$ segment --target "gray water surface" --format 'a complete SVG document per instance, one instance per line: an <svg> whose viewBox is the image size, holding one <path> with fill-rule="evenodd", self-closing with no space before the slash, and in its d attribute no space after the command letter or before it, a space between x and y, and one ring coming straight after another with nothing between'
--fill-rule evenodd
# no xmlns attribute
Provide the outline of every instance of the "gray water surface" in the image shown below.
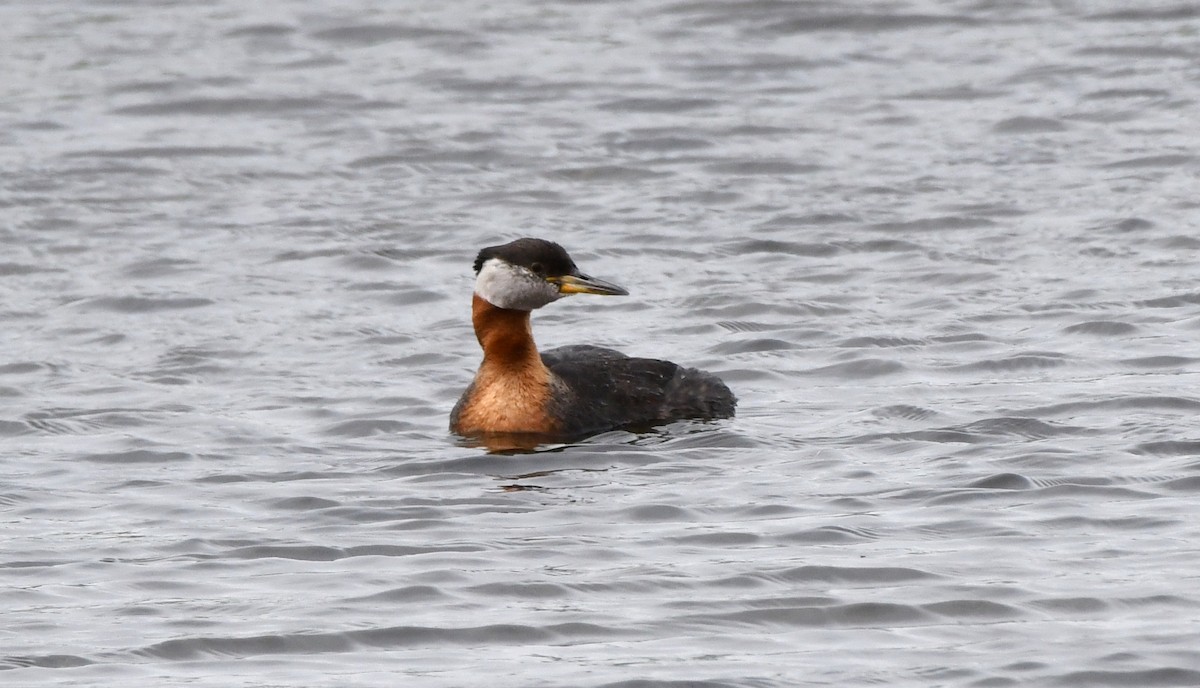
<svg viewBox="0 0 1200 688"><path fill-rule="evenodd" d="M1150 2L469 2L25 2L0 6L0 670L3 686L842 686L1200 686L1200 264L1200 11L1191 5ZM542 346L589 342L717 372L741 398L737 418L677 423L642 434L615 432L518 456L465 447L446 431L447 415L480 359L468 317L475 251L526 234L562 242L585 271L629 287L629 298L572 297L534 315Z"/></svg>

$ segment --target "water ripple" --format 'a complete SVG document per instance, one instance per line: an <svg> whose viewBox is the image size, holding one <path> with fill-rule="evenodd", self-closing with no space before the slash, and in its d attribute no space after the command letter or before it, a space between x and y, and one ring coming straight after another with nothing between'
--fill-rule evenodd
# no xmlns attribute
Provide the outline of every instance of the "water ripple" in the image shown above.
<svg viewBox="0 0 1200 688"><path fill-rule="evenodd" d="M1193 685L1199 682L1194 507L1200 484L1195 208L1195 103L1200 101L1194 8L1180 3L826 3L647 0L637 3L307 3L272 12L220 0L149 12L117 2L89 14L64 3L19 4L5 30L0 186L4 344L0 370L0 509L6 522L0 565L5 685L110 685L165 676L203 686L288 683L280 669L339 685L452 687L477 683L570 686L795 686ZM475 252L518 236L546 236L567 246L580 269L628 286L629 298L563 298L532 318L538 344L594 343L713 370L738 393L738 416L496 451L449 435L445 417L480 361L470 317Z"/></svg>

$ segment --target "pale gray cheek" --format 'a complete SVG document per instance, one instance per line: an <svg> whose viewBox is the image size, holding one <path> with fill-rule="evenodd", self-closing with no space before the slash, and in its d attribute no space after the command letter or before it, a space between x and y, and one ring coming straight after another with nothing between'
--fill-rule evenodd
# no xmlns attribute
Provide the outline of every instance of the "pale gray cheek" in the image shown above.
<svg viewBox="0 0 1200 688"><path fill-rule="evenodd" d="M537 309L562 297L556 286L526 271L489 261L482 270L477 280L476 293L490 303L501 308L527 310Z"/></svg>
<svg viewBox="0 0 1200 688"><path fill-rule="evenodd" d="M562 298L567 295L561 293L556 286L543 281L541 287L545 301L544 303L547 304Z"/></svg>
<svg viewBox="0 0 1200 688"><path fill-rule="evenodd" d="M513 301L514 305L509 307L531 310L539 308L558 299L561 295L555 287L541 280L525 282L514 296Z"/></svg>
<svg viewBox="0 0 1200 688"><path fill-rule="evenodd" d="M557 288L539 279L532 279L510 274L489 274L479 281L476 291L483 298L497 307L510 309L531 310L542 307L560 297Z"/></svg>

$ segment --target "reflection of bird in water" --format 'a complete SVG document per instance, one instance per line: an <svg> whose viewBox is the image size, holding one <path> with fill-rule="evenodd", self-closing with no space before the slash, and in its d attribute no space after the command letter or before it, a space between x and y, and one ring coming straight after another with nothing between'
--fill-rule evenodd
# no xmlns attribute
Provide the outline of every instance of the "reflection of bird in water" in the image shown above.
<svg viewBox="0 0 1200 688"><path fill-rule="evenodd" d="M661 360L628 357L614 350L588 345L565 346L539 354L532 336L529 312L570 294L625 295L629 292L614 284L582 274L562 246L549 241L527 238L481 250L473 266L477 275L472 309L474 329L485 354L479 370L451 413L450 429L460 435L485 436L490 434L529 435L561 439L576 438L610 429L641 426L687 418L712 419L733 416L736 400L727 386L714 375Z"/></svg>

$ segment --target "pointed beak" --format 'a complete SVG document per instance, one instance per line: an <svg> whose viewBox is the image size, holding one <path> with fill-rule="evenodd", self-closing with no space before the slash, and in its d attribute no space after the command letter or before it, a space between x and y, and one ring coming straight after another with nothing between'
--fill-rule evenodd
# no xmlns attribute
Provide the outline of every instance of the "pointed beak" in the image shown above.
<svg viewBox="0 0 1200 688"><path fill-rule="evenodd" d="M614 283L577 273L577 274L546 278L548 281L558 286L560 293L565 294L628 295L628 291Z"/></svg>

